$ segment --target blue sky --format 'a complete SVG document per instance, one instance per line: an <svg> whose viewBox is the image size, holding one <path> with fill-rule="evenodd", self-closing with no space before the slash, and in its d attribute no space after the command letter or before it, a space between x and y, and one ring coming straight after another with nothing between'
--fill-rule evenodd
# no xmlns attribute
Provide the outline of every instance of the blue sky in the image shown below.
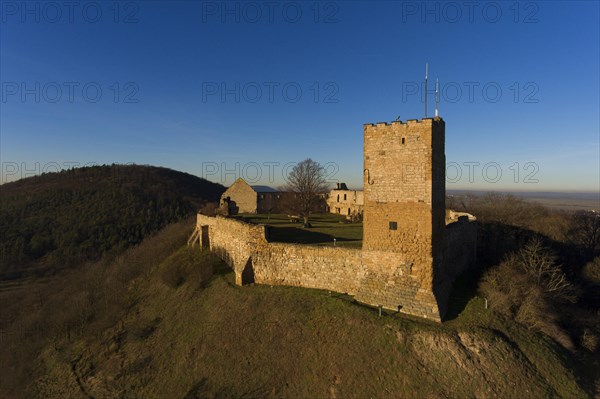
<svg viewBox="0 0 600 399"><path fill-rule="evenodd" d="M281 185L288 166L309 157L327 166L330 181L344 181L356 189L362 186L362 129L363 123L424 117L421 89L425 62L429 62L430 91L437 77L441 86L440 113L446 122L447 189L600 191L599 2L378 2L374 1L304 2L236 2L190 1L76 2L70 7L63 2L1 1L0 78L3 87L0 103L0 153L3 181L76 165L115 163L153 164L180 170L226 184L241 176L256 184ZM429 96L429 116L433 115L434 99Z"/></svg>

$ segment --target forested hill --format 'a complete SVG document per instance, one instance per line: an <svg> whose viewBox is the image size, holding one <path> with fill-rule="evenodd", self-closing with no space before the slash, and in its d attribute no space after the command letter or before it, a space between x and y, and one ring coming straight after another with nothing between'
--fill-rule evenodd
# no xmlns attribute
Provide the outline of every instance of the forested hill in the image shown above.
<svg viewBox="0 0 600 399"><path fill-rule="evenodd" d="M224 190L223 186L189 174L159 167L132 165L111 165L73 169L27 178L0 186L0 227L2 234L0 245L0 279L20 277L34 272L43 274L98 258L106 251L118 252L131 245L141 242L143 238L172 222L179 220L196 212L203 203L217 201Z"/></svg>

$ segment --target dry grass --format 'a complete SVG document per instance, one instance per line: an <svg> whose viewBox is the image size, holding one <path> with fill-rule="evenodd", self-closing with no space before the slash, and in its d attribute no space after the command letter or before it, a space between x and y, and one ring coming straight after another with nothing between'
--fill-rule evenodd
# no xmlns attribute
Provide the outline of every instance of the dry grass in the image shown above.
<svg viewBox="0 0 600 399"><path fill-rule="evenodd" d="M558 304L576 301L575 288L567 280L551 251L543 246L540 240L534 238L519 251L511 255L501 264L490 269L484 274L480 287L481 292L488 298L493 309L532 329L545 333L569 350L575 350L575 346L569 335L560 325L560 314Z"/></svg>
<svg viewBox="0 0 600 399"><path fill-rule="evenodd" d="M390 314L380 318L374 310L354 304L346 297L329 296L327 292L297 288L260 286L240 287L234 285L231 272L214 277L204 290L198 291L188 281L174 290L160 280L150 281L143 294L144 300L121 325L111 329L105 339L110 342L123 338L108 351L97 340L87 340L80 347L77 365L82 383L90 395L96 397L122 397L128 394L145 398L294 397L336 397L340 398L391 397L520 397L522 392L529 392L532 397L586 397L561 357L561 350L543 338L524 329L506 330L505 321L486 315L465 320L459 318L450 325L441 326ZM483 305L479 301L469 305L469 315L481 311ZM42 387L49 391L53 389L51 384ZM138 331L152 331L142 335Z"/></svg>
<svg viewBox="0 0 600 399"><path fill-rule="evenodd" d="M219 260L216 256L209 252L200 252L197 248L185 246L179 249L165 260L162 265L160 274L163 282L172 288L177 288L187 282L191 283L194 287L199 288L208 281L213 274Z"/></svg>
<svg viewBox="0 0 600 399"><path fill-rule="evenodd" d="M140 301L139 286L165 258L184 243L190 229L190 221L169 226L159 233L117 257L103 260L85 265L81 268L60 274L50 279L45 279L36 284L25 281L20 286L0 291L0 323L2 344L0 350L1 395L10 398L22 396L24 387L29 386L35 376L44 375L44 370L40 371L39 354L50 348L61 350L71 347L73 342L87 336L99 336L103 331L116 323Z"/></svg>
<svg viewBox="0 0 600 399"><path fill-rule="evenodd" d="M378 318L376 310L354 303L352 298L323 291L289 287L251 286L239 287L234 284L233 273L209 254L182 247L191 225L144 243L140 250L149 257L140 258L129 252L99 277L92 274L78 280L79 284L64 293L55 293L63 302L62 310L68 320L80 320L79 330L72 328L55 335L54 339L38 343L29 365L16 358L12 365L26 365L28 379L2 381L1 396L13 398L120 397L158 398L300 397L304 398L429 397L522 397L524 392L530 397L588 397L575 376L572 356L544 336L531 331L484 307L481 299L471 298L461 314L450 322L440 325L390 313ZM111 312L83 305L109 275L111 283L119 281L114 291L101 291L94 303L99 304L108 299L106 294L119 296ZM59 317L55 307L52 318Z"/></svg>

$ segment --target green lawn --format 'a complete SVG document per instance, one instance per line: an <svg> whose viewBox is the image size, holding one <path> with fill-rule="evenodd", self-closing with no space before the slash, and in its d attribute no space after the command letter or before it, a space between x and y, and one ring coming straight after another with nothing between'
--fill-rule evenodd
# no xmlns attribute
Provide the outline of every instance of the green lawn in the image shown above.
<svg viewBox="0 0 600 399"><path fill-rule="evenodd" d="M286 214L243 214L236 216L236 218L247 222L259 224L265 224L271 226L270 239L276 242L283 242L333 246L336 238L335 246L339 246L360 248L362 245L362 223L351 223L347 222L344 216L326 213L328 214L315 214L309 218L309 223L313 226L310 228L303 228L301 223L291 223Z"/></svg>

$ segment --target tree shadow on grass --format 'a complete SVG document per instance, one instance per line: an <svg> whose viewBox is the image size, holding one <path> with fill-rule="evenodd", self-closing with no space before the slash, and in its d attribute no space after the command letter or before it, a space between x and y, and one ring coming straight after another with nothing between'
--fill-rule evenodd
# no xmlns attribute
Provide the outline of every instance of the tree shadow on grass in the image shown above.
<svg viewBox="0 0 600 399"><path fill-rule="evenodd" d="M216 262L214 268L213 275L225 275L233 272L232 268L223 261L218 261L220 262Z"/></svg>
<svg viewBox="0 0 600 399"><path fill-rule="evenodd" d="M479 268L477 269L469 269L456 278L453 284L452 291L448 300L448 307L446 313L443 318L444 322L455 319L463 312L470 300L476 296L479 279L483 273L483 269Z"/></svg>
<svg viewBox="0 0 600 399"><path fill-rule="evenodd" d="M335 241L339 243L345 242L350 243L362 243L362 239L357 239L334 236L329 234L299 227L277 227L271 226L269 230L269 241L274 242L305 244L331 244Z"/></svg>
<svg viewBox="0 0 600 399"><path fill-rule="evenodd" d="M331 235L307 229L292 227L271 227L269 230L269 235L270 241L290 243L311 244L333 242L334 237ZM337 240L341 241L343 240L338 238Z"/></svg>

